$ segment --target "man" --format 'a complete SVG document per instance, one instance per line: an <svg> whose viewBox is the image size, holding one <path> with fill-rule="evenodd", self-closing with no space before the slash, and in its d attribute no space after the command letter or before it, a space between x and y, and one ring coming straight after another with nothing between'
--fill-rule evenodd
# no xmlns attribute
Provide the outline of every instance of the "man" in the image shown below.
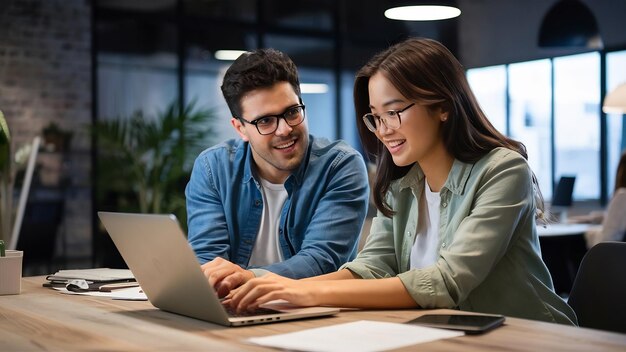
<svg viewBox="0 0 626 352"><path fill-rule="evenodd" d="M365 165L361 155L342 141L332 142L309 135L296 67L286 54L272 49L263 49L241 55L227 70L221 88L232 115L231 123L241 138L227 141L204 151L197 158L186 190L189 234L188 239L202 265L203 272L221 296L252 278L270 272L293 278L302 278L333 272L355 256L360 232L366 214L369 192Z"/></svg>

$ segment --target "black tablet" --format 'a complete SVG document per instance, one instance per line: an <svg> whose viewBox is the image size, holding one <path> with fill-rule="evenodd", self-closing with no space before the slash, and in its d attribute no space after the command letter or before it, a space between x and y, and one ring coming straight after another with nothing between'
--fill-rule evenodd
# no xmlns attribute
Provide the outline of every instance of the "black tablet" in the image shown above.
<svg viewBox="0 0 626 352"><path fill-rule="evenodd" d="M455 314L427 314L410 321L406 324L413 324L431 327L465 331L468 334L480 334L503 324L505 317L501 315Z"/></svg>

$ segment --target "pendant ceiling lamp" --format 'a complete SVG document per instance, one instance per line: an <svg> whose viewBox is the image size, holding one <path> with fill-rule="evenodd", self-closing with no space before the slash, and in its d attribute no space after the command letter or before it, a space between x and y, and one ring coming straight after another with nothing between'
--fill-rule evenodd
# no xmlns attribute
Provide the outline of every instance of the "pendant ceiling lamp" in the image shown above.
<svg viewBox="0 0 626 352"><path fill-rule="evenodd" d="M606 96L603 103L603 111L608 114L626 114L626 82L619 85Z"/></svg>
<svg viewBox="0 0 626 352"><path fill-rule="evenodd" d="M390 19L408 21L434 21L447 19L457 17L461 14L461 10L456 6L454 1L446 1L442 0L438 1L420 1L416 0L410 1L400 1L396 0L387 2L387 9L384 13L384 16Z"/></svg>
<svg viewBox="0 0 626 352"><path fill-rule="evenodd" d="M549 48L562 48L571 47L594 49L603 49L603 43L598 28L597 22L592 12L585 4L578 0L560 0L550 9L543 19L539 33L538 43L540 47Z"/></svg>

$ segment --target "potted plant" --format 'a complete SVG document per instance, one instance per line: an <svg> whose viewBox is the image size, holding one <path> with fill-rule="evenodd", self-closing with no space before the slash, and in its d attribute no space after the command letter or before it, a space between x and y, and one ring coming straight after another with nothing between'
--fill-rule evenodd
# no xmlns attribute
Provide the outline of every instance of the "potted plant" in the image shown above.
<svg viewBox="0 0 626 352"><path fill-rule="evenodd" d="M43 128L42 132L44 147L47 151L54 152L62 152L68 149L73 135L72 132L61 129L56 122L53 121Z"/></svg>
<svg viewBox="0 0 626 352"><path fill-rule="evenodd" d="M175 213L180 220L182 225L186 225L186 215L184 189L193 165L193 161L201 150L211 145L213 133L212 124L215 115L212 110L195 108L195 101L181 108L174 102L154 118L146 118L140 110L129 117L122 117L115 119L104 119L95 123L93 129L97 142L98 163L97 198L99 204L108 203L107 206L119 211L138 211L142 213Z"/></svg>

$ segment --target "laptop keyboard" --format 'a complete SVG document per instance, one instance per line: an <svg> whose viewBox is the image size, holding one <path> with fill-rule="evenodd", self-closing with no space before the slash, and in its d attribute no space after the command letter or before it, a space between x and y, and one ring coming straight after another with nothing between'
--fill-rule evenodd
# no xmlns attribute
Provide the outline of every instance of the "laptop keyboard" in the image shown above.
<svg viewBox="0 0 626 352"><path fill-rule="evenodd" d="M229 307L225 307L227 312L229 316L234 317L244 317L255 316L271 314L278 314L283 312L267 308L259 308L253 311L247 311L239 313L236 313L236 312L233 308Z"/></svg>

